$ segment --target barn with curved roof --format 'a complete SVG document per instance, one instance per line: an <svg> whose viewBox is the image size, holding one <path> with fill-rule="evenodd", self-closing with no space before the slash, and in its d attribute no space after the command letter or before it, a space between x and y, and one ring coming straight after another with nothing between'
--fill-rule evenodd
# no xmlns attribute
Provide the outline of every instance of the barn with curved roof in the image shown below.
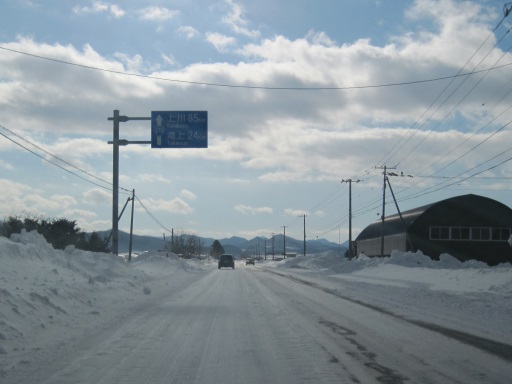
<svg viewBox="0 0 512 384"><path fill-rule="evenodd" d="M480 260L490 265L494 265L505 262L512 262L512 248L508 241L511 235L512 221L512 209L496 200L472 194L468 194L451 198L403 212L402 218L397 214L385 218L384 223L380 220L366 227L355 239L357 253L363 253L368 256L381 256L382 238L384 238L384 250L383 255L389 256L393 250L404 251L420 251L434 259L438 259L441 254L448 253L462 261L471 260Z"/></svg>

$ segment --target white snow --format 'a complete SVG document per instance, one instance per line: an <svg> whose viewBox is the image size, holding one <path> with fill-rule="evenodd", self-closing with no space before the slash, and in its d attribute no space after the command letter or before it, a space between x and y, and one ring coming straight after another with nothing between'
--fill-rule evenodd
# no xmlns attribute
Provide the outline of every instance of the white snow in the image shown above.
<svg viewBox="0 0 512 384"><path fill-rule="evenodd" d="M38 232L23 232L8 239L0 236L0 379L13 370L29 369L41 361L59 353L65 346L86 335L102 324L116 319L128 309L152 300L169 288L170 281L177 285L181 276L208 271L217 267L211 260L180 260L175 254L148 253L135 258L129 263L122 258L107 254L86 252L69 247L65 250L54 250ZM512 265L508 263L492 267L480 262L461 262L448 255L443 255L439 262L419 253L393 253L389 259L369 258L363 255L350 261L331 254L302 256L278 262L268 260L257 263L256 267L300 277L337 291L344 295L409 318L427 320L434 323L512 344Z"/></svg>

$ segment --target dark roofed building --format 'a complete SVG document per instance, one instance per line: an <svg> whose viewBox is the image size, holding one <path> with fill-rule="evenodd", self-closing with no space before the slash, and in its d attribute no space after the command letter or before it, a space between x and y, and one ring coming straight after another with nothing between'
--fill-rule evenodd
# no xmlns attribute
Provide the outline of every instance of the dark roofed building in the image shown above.
<svg viewBox="0 0 512 384"><path fill-rule="evenodd" d="M420 251L434 259L438 259L441 254L448 253L462 261L473 259L483 261L490 265L494 265L504 262L512 262L512 249L508 241L510 237L512 225L512 209L505 205L492 199L472 194L451 198L403 212L402 213L403 223L398 214L384 218L384 227L381 220L366 227L355 240L358 253L363 253L368 256L380 256L382 233L384 233L384 255L389 256L393 250L404 251Z"/></svg>

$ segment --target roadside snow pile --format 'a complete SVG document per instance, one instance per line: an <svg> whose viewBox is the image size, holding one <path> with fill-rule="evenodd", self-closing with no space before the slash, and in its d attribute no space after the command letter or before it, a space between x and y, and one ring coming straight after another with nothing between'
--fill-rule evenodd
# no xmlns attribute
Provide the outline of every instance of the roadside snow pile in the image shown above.
<svg viewBox="0 0 512 384"><path fill-rule="evenodd" d="M25 369L51 351L62 350L69 342L94 333L101 324L116 323L126 313L167 295L172 286L217 270L217 266L213 260L182 260L172 253L152 252L135 257L128 263L123 258L109 254L86 252L70 246L63 250L55 250L38 232L23 232L8 239L0 236L0 379L10 370L21 366ZM448 255L443 255L439 262L419 253L395 253L389 258L369 258L364 255L351 261L332 254L291 258L278 262L268 260L261 264L261 268L281 268L289 274L297 274L328 288L363 301L409 317L441 319L441 324L448 322L461 329L466 328L478 334L512 342L512 337L509 330L512 317L512 266L506 263L492 268L477 262L462 263Z"/></svg>
<svg viewBox="0 0 512 384"><path fill-rule="evenodd" d="M187 271L202 270L199 263L195 262L187 262L186 260L179 258L176 254L171 252L152 251L150 252L146 252L138 256L133 258L130 264L138 270L142 271L149 276L153 277L153 278L161 276L169 276L170 271Z"/></svg>
<svg viewBox="0 0 512 384"><path fill-rule="evenodd" d="M123 258L111 254L82 251L69 246L64 250L56 250L36 231L27 232L23 230L20 234L13 234L10 239L0 236L0 376L14 365L21 364L28 351L41 351L51 346L59 346L66 340L72 339L77 332L81 333L87 328L93 329L98 320L109 321L137 302L151 300L152 293L158 293L165 289L165 285L157 283L176 272L200 269L202 265L194 266L172 254L168 258L158 254L147 254L128 264Z"/></svg>
<svg viewBox="0 0 512 384"><path fill-rule="evenodd" d="M490 292L496 294L512 296L512 265L508 263L491 267L484 263L474 260L462 262L447 254L442 254L439 261L434 260L420 252L393 252L391 257L381 258L371 258L361 254L357 259L350 260L334 255L298 257L280 262L277 268L290 268L312 273L339 277L344 279L375 284L406 287L419 284L423 284L431 290L441 290L455 292Z"/></svg>

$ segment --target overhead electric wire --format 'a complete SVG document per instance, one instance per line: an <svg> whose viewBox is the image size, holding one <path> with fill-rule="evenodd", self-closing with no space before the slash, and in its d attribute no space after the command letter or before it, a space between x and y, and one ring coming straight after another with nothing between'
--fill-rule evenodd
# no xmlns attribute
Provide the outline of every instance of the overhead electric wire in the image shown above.
<svg viewBox="0 0 512 384"><path fill-rule="evenodd" d="M498 166L493 166L475 174L469 177L463 177L462 179L458 179L464 175L464 174L476 169L500 157L508 152L512 151L512 147L494 156L484 162L480 163L476 165L470 169L462 172L455 176L451 176L448 180L445 180L435 185L423 190L421 193L417 192L405 197L400 198L400 200L408 200L412 198L420 197L426 194L441 190L455 184L469 179L486 171L491 170ZM446 185L450 180L457 180L452 183ZM401 191L396 195L399 195ZM503 163L497 164L499 165ZM511 122L507 123L510 124Z"/></svg>
<svg viewBox="0 0 512 384"><path fill-rule="evenodd" d="M507 13L480 45L452 79L443 89L436 98L430 105L401 138L386 154L377 164L380 165L386 164L390 162L392 157L408 142L409 142L432 117L449 99L471 75L482 71L476 71L476 68L481 64L506 36L510 32L510 28L494 46L474 68L472 71L466 74L461 74L464 69L476 55L501 24L508 15ZM435 104L453 83L455 79L462 76L466 77L455 89L430 115L415 131L408 139L404 141L400 147L396 149L397 145L402 142L409 133ZM411 150L407 155L400 160L397 165L413 152ZM495 65L494 68L502 68ZM423 138L418 145L424 140ZM500 61L498 60L495 64Z"/></svg>
<svg viewBox="0 0 512 384"><path fill-rule="evenodd" d="M4 137L8 140L30 153L51 164L69 173L74 176L79 178L87 182L96 186L107 190L111 190L111 188L105 186L97 183L86 178L76 173L65 167L54 162L32 150L13 139L5 134L0 132L0 135ZM66 161L55 156L49 152L36 145L25 139L23 140L34 146L42 151L47 154L55 158L69 166L79 171L97 179L105 183L110 184L109 182L95 176L86 171L83 170ZM7 130L4 126L0 125L1 128L5 129L10 132L12 131ZM127 189L119 188L125 191L129 192Z"/></svg>
<svg viewBox="0 0 512 384"><path fill-rule="evenodd" d="M52 161L33 150L23 145L17 141L1 132L0 135L30 153L70 174L98 187L111 191L113 189L100 184L99 184L84 177L57 163ZM40 146L33 143L10 130L2 125L0 125L1 128L34 147L53 158L54 158L70 167L104 183L108 184L112 186L112 183L98 177L51 153ZM137 200L146 212L160 227L168 232L172 232L159 221L136 196ZM124 195L131 195L132 191L122 187L118 187Z"/></svg>
<svg viewBox="0 0 512 384"><path fill-rule="evenodd" d="M511 123L510 121L491 133L484 139L479 142L462 154L453 160L436 171L431 175L436 175L464 157L482 145L507 127ZM457 149L477 134L481 132L485 128L500 117L506 112L512 109L512 104L508 108L485 125L461 142L456 145L451 151L452 152ZM438 162L446 157L447 154L430 165L434 165Z"/></svg>
<svg viewBox="0 0 512 384"><path fill-rule="evenodd" d="M6 51L53 62L93 70L126 76L130 76L162 81L204 86L231 88L270 90L316 91L338 90L367 89L402 86L434 82L465 76L472 75L487 71L494 70L512 65L512 63L508 63L497 67L453 75L445 76L429 79L371 85L354 86L338 87L334 86L328 87L287 87L248 85L214 83L174 79L148 75L113 70L76 63L47 57L0 46L0 50Z"/></svg>
<svg viewBox="0 0 512 384"><path fill-rule="evenodd" d="M462 104L462 103L469 95L485 78L489 72L486 72L484 76L475 83L466 93L453 107L429 132L426 136L425 136L404 156L402 158L397 164L397 166L410 156L434 131L452 114L454 110ZM512 47L511 45L495 63L499 62ZM453 95L465 81L465 80L450 94L449 98ZM483 58L482 60L477 66L484 60Z"/></svg>
<svg viewBox="0 0 512 384"><path fill-rule="evenodd" d="M236 88L256 89L277 90L340 90L361 89L399 86L438 81L448 79L452 79L452 83L458 77L464 76L468 77L477 73L486 72L507 66L512 65L512 63L494 67L490 69L475 71L461 75L462 68L457 75L441 77L433 79L421 80L407 82L373 85L346 87L281 87L259 86L228 84L212 83L189 81L174 79L170 79L146 75L111 70L73 63L19 51L3 47L0 47L0 49L55 62L95 70L123 75L141 77L150 79L197 85ZM80 176L44 158L4 135L2 135L10 140L47 161L81 178ZM150 216L164 228L168 231L144 206L141 201L137 198L139 202ZM493 31L494 32L503 21L507 14L498 24ZM332 197L328 197L325 203L326 206ZM75 168L87 174L87 172L73 166ZM323 204L321 201L317 206ZM59 161L63 161L61 158ZM104 182L104 180L98 179Z"/></svg>
<svg viewBox="0 0 512 384"><path fill-rule="evenodd" d="M103 179L87 171L82 169L71 163L53 154L40 146L17 134L11 130L0 124L0 128L1 128L8 132L12 135L23 141L36 148L40 151L55 159L72 168L92 178L112 186L112 182ZM52 164L82 179L95 185L108 190L112 188L110 188L100 185L72 172L68 169L53 162L22 145L13 139L4 134L0 133L3 136L12 142L31 153ZM120 187L121 190L128 192L130 192L128 189Z"/></svg>
<svg viewBox="0 0 512 384"><path fill-rule="evenodd" d="M139 196L135 195L135 199L138 201L141 206L150 217L163 229L167 232L170 233L173 231L169 229L165 226L149 211L138 197Z"/></svg>
<svg viewBox="0 0 512 384"><path fill-rule="evenodd" d="M419 195L413 195L406 197L401 198L401 202L402 201L420 197L443 189L467 180L473 178L478 175L496 168L510 161L512 161L512 157L510 157L486 169L480 171L474 174L468 176L460 180L455 181L449 184L433 190L425 191ZM493 158L487 161L490 161L499 156L511 150L510 148L509 150L503 152ZM475 170L475 167L471 168Z"/></svg>

